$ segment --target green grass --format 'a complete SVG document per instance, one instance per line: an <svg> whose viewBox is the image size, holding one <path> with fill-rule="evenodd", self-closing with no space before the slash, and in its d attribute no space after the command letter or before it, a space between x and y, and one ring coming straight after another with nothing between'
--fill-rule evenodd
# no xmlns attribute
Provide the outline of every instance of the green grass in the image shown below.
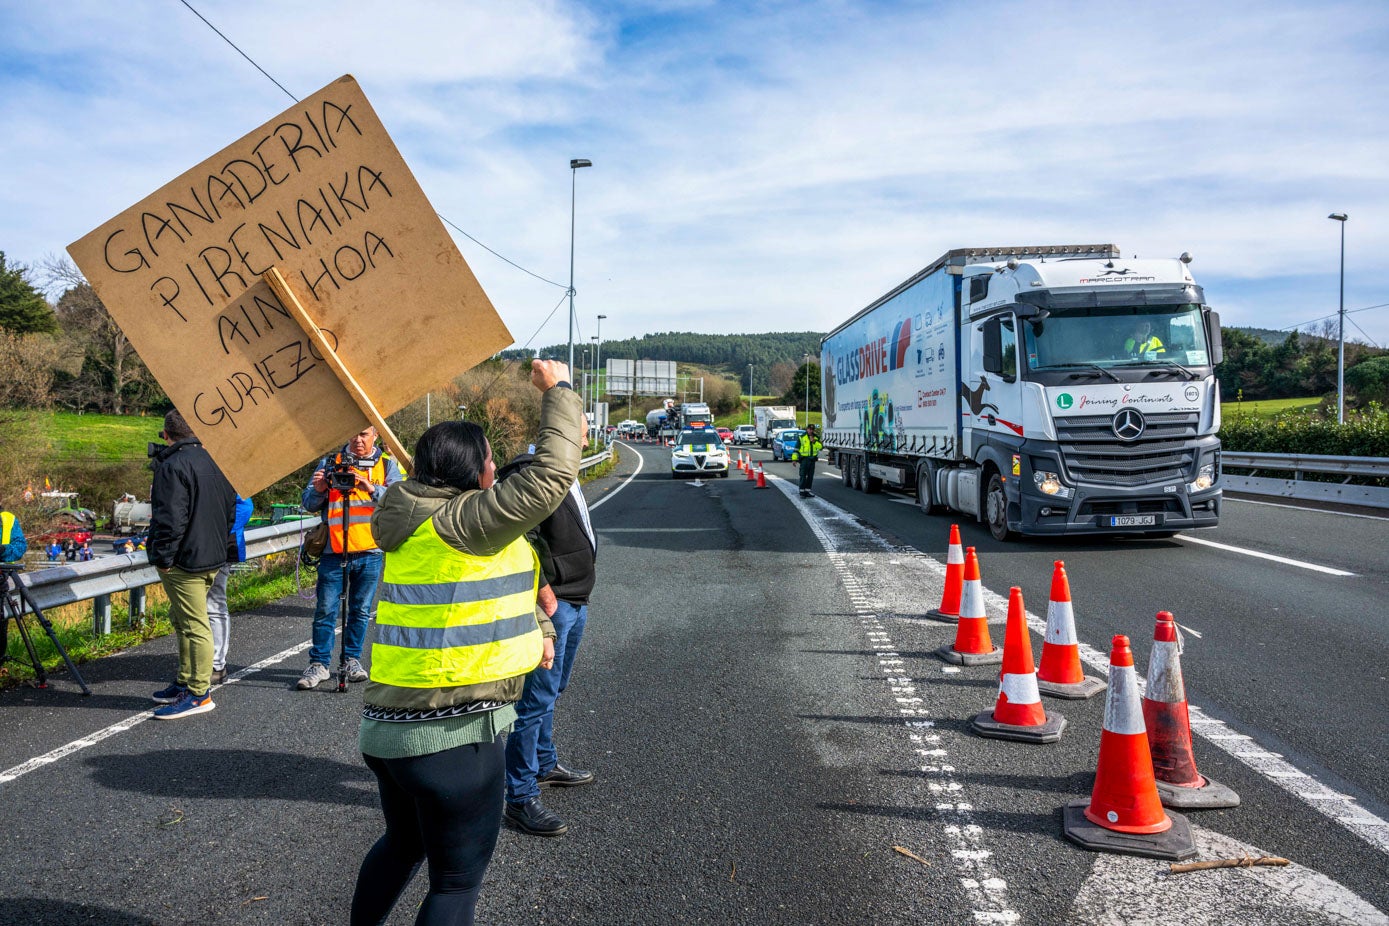
<svg viewBox="0 0 1389 926"><path fill-rule="evenodd" d="M1270 418L1286 412L1313 409L1321 403L1321 397L1234 402L1224 402L1221 406L1222 418L1227 419L1241 415L1253 417Z"/></svg>
<svg viewBox="0 0 1389 926"><path fill-rule="evenodd" d="M162 419L157 416L124 416L43 411L20 412L38 422L52 442L50 453L51 462L88 460L106 462L144 459L147 442L159 440L158 434L162 427Z"/></svg>
<svg viewBox="0 0 1389 926"><path fill-rule="evenodd" d="M92 602L85 601L44 612L74 663L79 665L168 634L172 629L167 619L168 604L161 585L146 586L146 611L143 621L131 625L127 596L112 596L112 633L99 638L92 633ZM316 581L315 570L301 570L297 582L294 569L296 550L254 561L255 568L244 571L234 570L228 582L228 605L232 613L247 611L294 594L302 583L304 587L313 587ZM32 680L34 675L18 631L12 626L9 633L7 654L12 658L0 667L0 689L12 688ZM31 614L24 619L45 670L52 672L62 666L62 658Z"/></svg>

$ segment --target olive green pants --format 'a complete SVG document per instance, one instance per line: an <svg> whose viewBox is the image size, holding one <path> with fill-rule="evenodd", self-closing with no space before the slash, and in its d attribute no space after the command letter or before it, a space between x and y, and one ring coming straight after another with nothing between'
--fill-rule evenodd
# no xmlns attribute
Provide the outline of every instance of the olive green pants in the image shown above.
<svg viewBox="0 0 1389 926"><path fill-rule="evenodd" d="M163 587L170 601L169 618L177 637L179 660L177 683L187 687L194 695L203 695L209 690L213 656L213 639L206 606L207 595L217 574L217 570L198 573L186 572L176 566L160 574Z"/></svg>

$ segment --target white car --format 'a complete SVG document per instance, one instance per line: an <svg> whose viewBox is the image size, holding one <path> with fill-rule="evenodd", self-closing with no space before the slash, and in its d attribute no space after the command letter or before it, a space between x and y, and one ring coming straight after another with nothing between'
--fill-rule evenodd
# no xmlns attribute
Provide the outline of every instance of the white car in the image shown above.
<svg viewBox="0 0 1389 926"><path fill-rule="evenodd" d="M673 478L680 478L688 476L715 475L726 478L729 470L729 453L715 430L711 428L681 430L672 447L671 469Z"/></svg>
<svg viewBox="0 0 1389 926"><path fill-rule="evenodd" d="M756 430L756 426L752 424L743 424L734 429L734 443L739 445L746 444L754 444L758 442Z"/></svg>

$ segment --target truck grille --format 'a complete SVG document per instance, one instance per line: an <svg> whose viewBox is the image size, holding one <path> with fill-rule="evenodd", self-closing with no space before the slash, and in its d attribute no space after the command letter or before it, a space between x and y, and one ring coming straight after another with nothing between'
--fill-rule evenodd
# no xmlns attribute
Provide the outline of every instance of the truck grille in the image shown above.
<svg viewBox="0 0 1389 926"><path fill-rule="evenodd" d="M1146 415L1147 425L1141 438L1130 443L1117 440L1112 429L1113 415L1071 417L1057 420L1057 431L1064 462L1070 475L1077 480L1096 484L1124 487L1184 479L1191 471L1195 451L1189 444L1197 435L1200 415L1193 413L1168 413Z"/></svg>

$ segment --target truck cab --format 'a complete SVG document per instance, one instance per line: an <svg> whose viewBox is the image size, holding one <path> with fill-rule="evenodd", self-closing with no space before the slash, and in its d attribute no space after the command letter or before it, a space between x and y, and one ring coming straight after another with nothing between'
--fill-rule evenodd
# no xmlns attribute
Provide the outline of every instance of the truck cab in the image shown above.
<svg viewBox="0 0 1389 926"><path fill-rule="evenodd" d="M1182 259L1046 258L966 265L960 269L961 457L979 464L968 472L959 469L935 482L945 504L971 511L971 496L982 500L981 517L1000 540L1012 533L1139 532L1152 536L1216 524L1219 513L1219 388L1213 370L1221 358L1219 317L1207 307L1184 254Z"/></svg>

